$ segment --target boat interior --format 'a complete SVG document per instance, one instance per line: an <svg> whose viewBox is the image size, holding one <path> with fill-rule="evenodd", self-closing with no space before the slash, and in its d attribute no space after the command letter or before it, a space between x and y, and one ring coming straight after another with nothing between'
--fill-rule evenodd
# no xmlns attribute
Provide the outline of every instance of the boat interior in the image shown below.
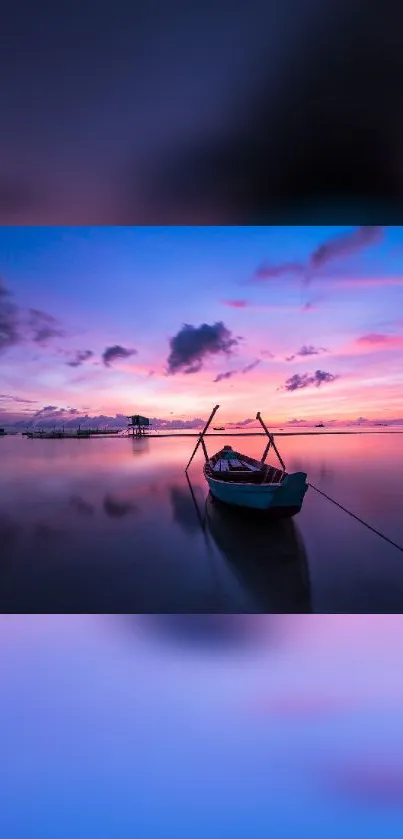
<svg viewBox="0 0 403 839"><path fill-rule="evenodd" d="M281 484L287 473L281 469L269 465L243 454L237 452L228 447L223 449L211 457L207 462L205 466L206 473L211 477L219 480L243 483L274 484Z"/></svg>

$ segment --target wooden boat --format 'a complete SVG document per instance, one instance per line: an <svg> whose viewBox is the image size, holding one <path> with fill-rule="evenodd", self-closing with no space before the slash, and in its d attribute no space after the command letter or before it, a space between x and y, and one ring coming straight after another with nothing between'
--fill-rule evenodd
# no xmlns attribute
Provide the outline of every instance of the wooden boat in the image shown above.
<svg viewBox="0 0 403 839"><path fill-rule="evenodd" d="M260 461L233 450L231 446L225 446L212 457L208 456L203 438L212 419L219 406L215 407L203 431L200 435L194 451L186 468L187 471L199 445L202 445L205 457L204 475L214 498L224 503L238 507L266 511L280 517L293 516L300 511L307 488L307 474L303 472L287 473L284 463L279 453L272 434L268 430L258 412L256 417L260 422L269 440L262 457ZM270 447L274 449L282 469L264 463Z"/></svg>
<svg viewBox="0 0 403 839"><path fill-rule="evenodd" d="M204 474L213 496L220 501L236 506L262 510L271 510L282 516L292 516L300 511L305 493L307 489L306 478L306 473L300 472L289 475L284 470L268 465L235 451L230 446L226 446L205 463Z"/></svg>

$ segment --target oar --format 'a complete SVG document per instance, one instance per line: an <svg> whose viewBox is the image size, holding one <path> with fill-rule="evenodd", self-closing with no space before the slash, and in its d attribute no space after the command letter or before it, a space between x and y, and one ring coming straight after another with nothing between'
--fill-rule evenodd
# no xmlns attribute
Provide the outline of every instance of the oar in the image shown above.
<svg viewBox="0 0 403 839"><path fill-rule="evenodd" d="M284 473L286 470L286 468L284 463L281 457L274 441L273 435L269 432L264 422L261 417L260 412L258 412L256 416L256 417L260 422L268 437L276 453L280 463L282 466Z"/></svg>
<svg viewBox="0 0 403 839"><path fill-rule="evenodd" d="M219 407L219 405L216 405L213 410L202 432L200 433L199 438L192 455L186 467L185 471L186 473L195 455L199 445L202 443L205 434L215 414ZM205 456L207 461L207 453L204 445L203 445Z"/></svg>

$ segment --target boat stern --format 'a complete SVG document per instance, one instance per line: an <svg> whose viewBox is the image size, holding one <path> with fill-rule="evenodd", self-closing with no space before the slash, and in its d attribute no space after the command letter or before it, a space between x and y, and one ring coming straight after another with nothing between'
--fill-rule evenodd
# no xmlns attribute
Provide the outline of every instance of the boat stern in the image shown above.
<svg viewBox="0 0 403 839"><path fill-rule="evenodd" d="M277 508L288 508L294 511L292 514L293 515L300 511L306 493L308 488L307 477L307 473L303 472L298 472L287 475L284 479L281 485L277 490L272 504Z"/></svg>

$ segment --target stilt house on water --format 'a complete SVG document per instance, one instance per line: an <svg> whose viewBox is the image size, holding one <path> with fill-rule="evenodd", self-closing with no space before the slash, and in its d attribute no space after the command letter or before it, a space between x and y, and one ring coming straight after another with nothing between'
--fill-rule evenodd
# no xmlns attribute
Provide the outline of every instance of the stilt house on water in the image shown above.
<svg viewBox="0 0 403 839"><path fill-rule="evenodd" d="M145 436L146 432L150 430L150 422L149 418L143 416L137 415L133 415L126 418L129 420L128 427L129 433L136 437L141 437Z"/></svg>

